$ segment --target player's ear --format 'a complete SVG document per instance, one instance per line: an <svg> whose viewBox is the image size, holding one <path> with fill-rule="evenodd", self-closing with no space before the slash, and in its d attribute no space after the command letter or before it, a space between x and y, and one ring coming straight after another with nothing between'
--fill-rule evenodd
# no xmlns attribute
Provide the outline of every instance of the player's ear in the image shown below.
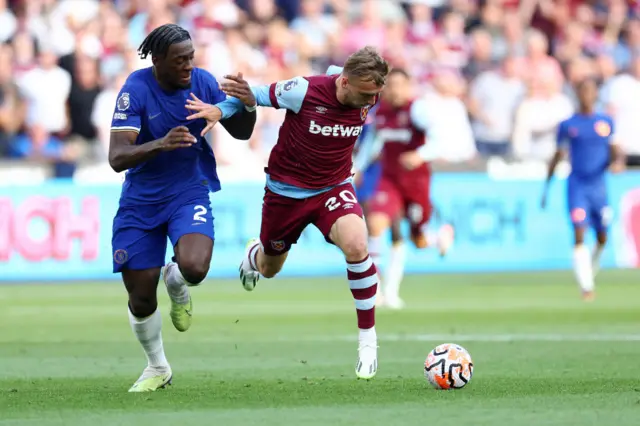
<svg viewBox="0 0 640 426"><path fill-rule="evenodd" d="M341 76L340 79L340 87L345 88L347 87L348 83L348 78L345 76Z"/></svg>

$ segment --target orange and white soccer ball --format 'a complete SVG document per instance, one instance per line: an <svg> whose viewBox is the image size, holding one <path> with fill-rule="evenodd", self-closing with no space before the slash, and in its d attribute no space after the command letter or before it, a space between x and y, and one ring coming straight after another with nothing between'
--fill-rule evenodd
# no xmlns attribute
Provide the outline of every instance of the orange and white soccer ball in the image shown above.
<svg viewBox="0 0 640 426"><path fill-rule="evenodd" d="M466 349L459 345L451 343L439 345L430 352L425 361L424 370L424 374L428 381L437 389L458 389L463 387L469 383L473 374L473 364L472 359L469 353Z"/></svg>

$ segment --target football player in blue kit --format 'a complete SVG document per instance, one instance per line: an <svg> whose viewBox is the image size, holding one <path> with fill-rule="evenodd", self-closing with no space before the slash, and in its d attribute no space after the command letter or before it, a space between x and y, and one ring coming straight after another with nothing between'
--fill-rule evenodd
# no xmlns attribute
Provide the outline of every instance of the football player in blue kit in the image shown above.
<svg viewBox="0 0 640 426"><path fill-rule="evenodd" d="M571 171L567 181L567 199L570 218L574 228L575 242L573 258L574 273L585 300L592 300L594 296L594 278L599 268L600 258L607 240L607 227L612 217L612 210L608 204L605 178L607 170L618 172L624 170L624 159L620 149L614 142L614 123L610 116L595 112L595 105L598 95L598 85L593 79L587 79L580 83L577 88L580 106L580 111L568 119L560 123L557 134L558 148L549 165L548 173L541 204L545 207L549 184L559 162L568 154L570 159ZM597 242L592 252L584 243L585 230L591 226L596 232Z"/></svg>
<svg viewBox="0 0 640 426"><path fill-rule="evenodd" d="M147 357L148 364L129 392L153 391L171 382L172 372L165 356L161 332L161 316L157 306L157 287L161 274L171 300L171 318L176 330L185 331L191 326L192 304L188 287L198 285L208 274L214 242L214 230L209 193L220 190L214 155L203 135L214 125L202 119L188 120L187 99L200 99L213 105L226 99L215 78L205 70L194 67L194 49L189 33L178 25L168 24L154 29L140 45L139 54L143 59L151 54L153 66L133 72L126 81L119 94L112 123L109 156L109 163L116 172L127 171L116 216L113 223L113 272L121 274L129 296L128 307L130 324ZM256 120L255 106L220 122L233 137L246 140L251 136ZM174 251L173 261L165 265L168 236ZM244 81L240 75L232 78Z"/></svg>

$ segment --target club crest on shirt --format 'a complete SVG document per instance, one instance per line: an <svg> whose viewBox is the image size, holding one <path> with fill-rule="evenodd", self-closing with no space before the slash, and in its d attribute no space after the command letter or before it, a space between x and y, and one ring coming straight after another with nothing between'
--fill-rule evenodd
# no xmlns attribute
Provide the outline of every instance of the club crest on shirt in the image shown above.
<svg viewBox="0 0 640 426"><path fill-rule="evenodd" d="M277 251L281 251L284 250L285 246L285 242L282 240L271 240L270 242L273 249Z"/></svg>
<svg viewBox="0 0 640 426"><path fill-rule="evenodd" d="M123 111L127 110L129 108L130 104L130 97L129 93L125 92L120 95L117 101L117 106L118 110Z"/></svg>
<svg viewBox="0 0 640 426"><path fill-rule="evenodd" d="M371 106L369 104L361 109L361 118L363 122L365 121L367 117Z"/></svg>
<svg viewBox="0 0 640 426"><path fill-rule="evenodd" d="M606 137L610 136L611 132L611 128L609 124L605 121L599 120L594 125L594 129L597 134L602 137Z"/></svg>

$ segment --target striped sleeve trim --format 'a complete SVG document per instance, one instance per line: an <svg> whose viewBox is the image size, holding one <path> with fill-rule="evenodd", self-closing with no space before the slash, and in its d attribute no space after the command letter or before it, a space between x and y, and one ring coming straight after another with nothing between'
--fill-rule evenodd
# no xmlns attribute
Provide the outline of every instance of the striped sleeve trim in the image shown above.
<svg viewBox="0 0 640 426"><path fill-rule="evenodd" d="M109 129L113 132L130 131L134 131L137 133L141 132L140 131L140 128L135 127L131 126L121 126L117 127L112 127Z"/></svg>

